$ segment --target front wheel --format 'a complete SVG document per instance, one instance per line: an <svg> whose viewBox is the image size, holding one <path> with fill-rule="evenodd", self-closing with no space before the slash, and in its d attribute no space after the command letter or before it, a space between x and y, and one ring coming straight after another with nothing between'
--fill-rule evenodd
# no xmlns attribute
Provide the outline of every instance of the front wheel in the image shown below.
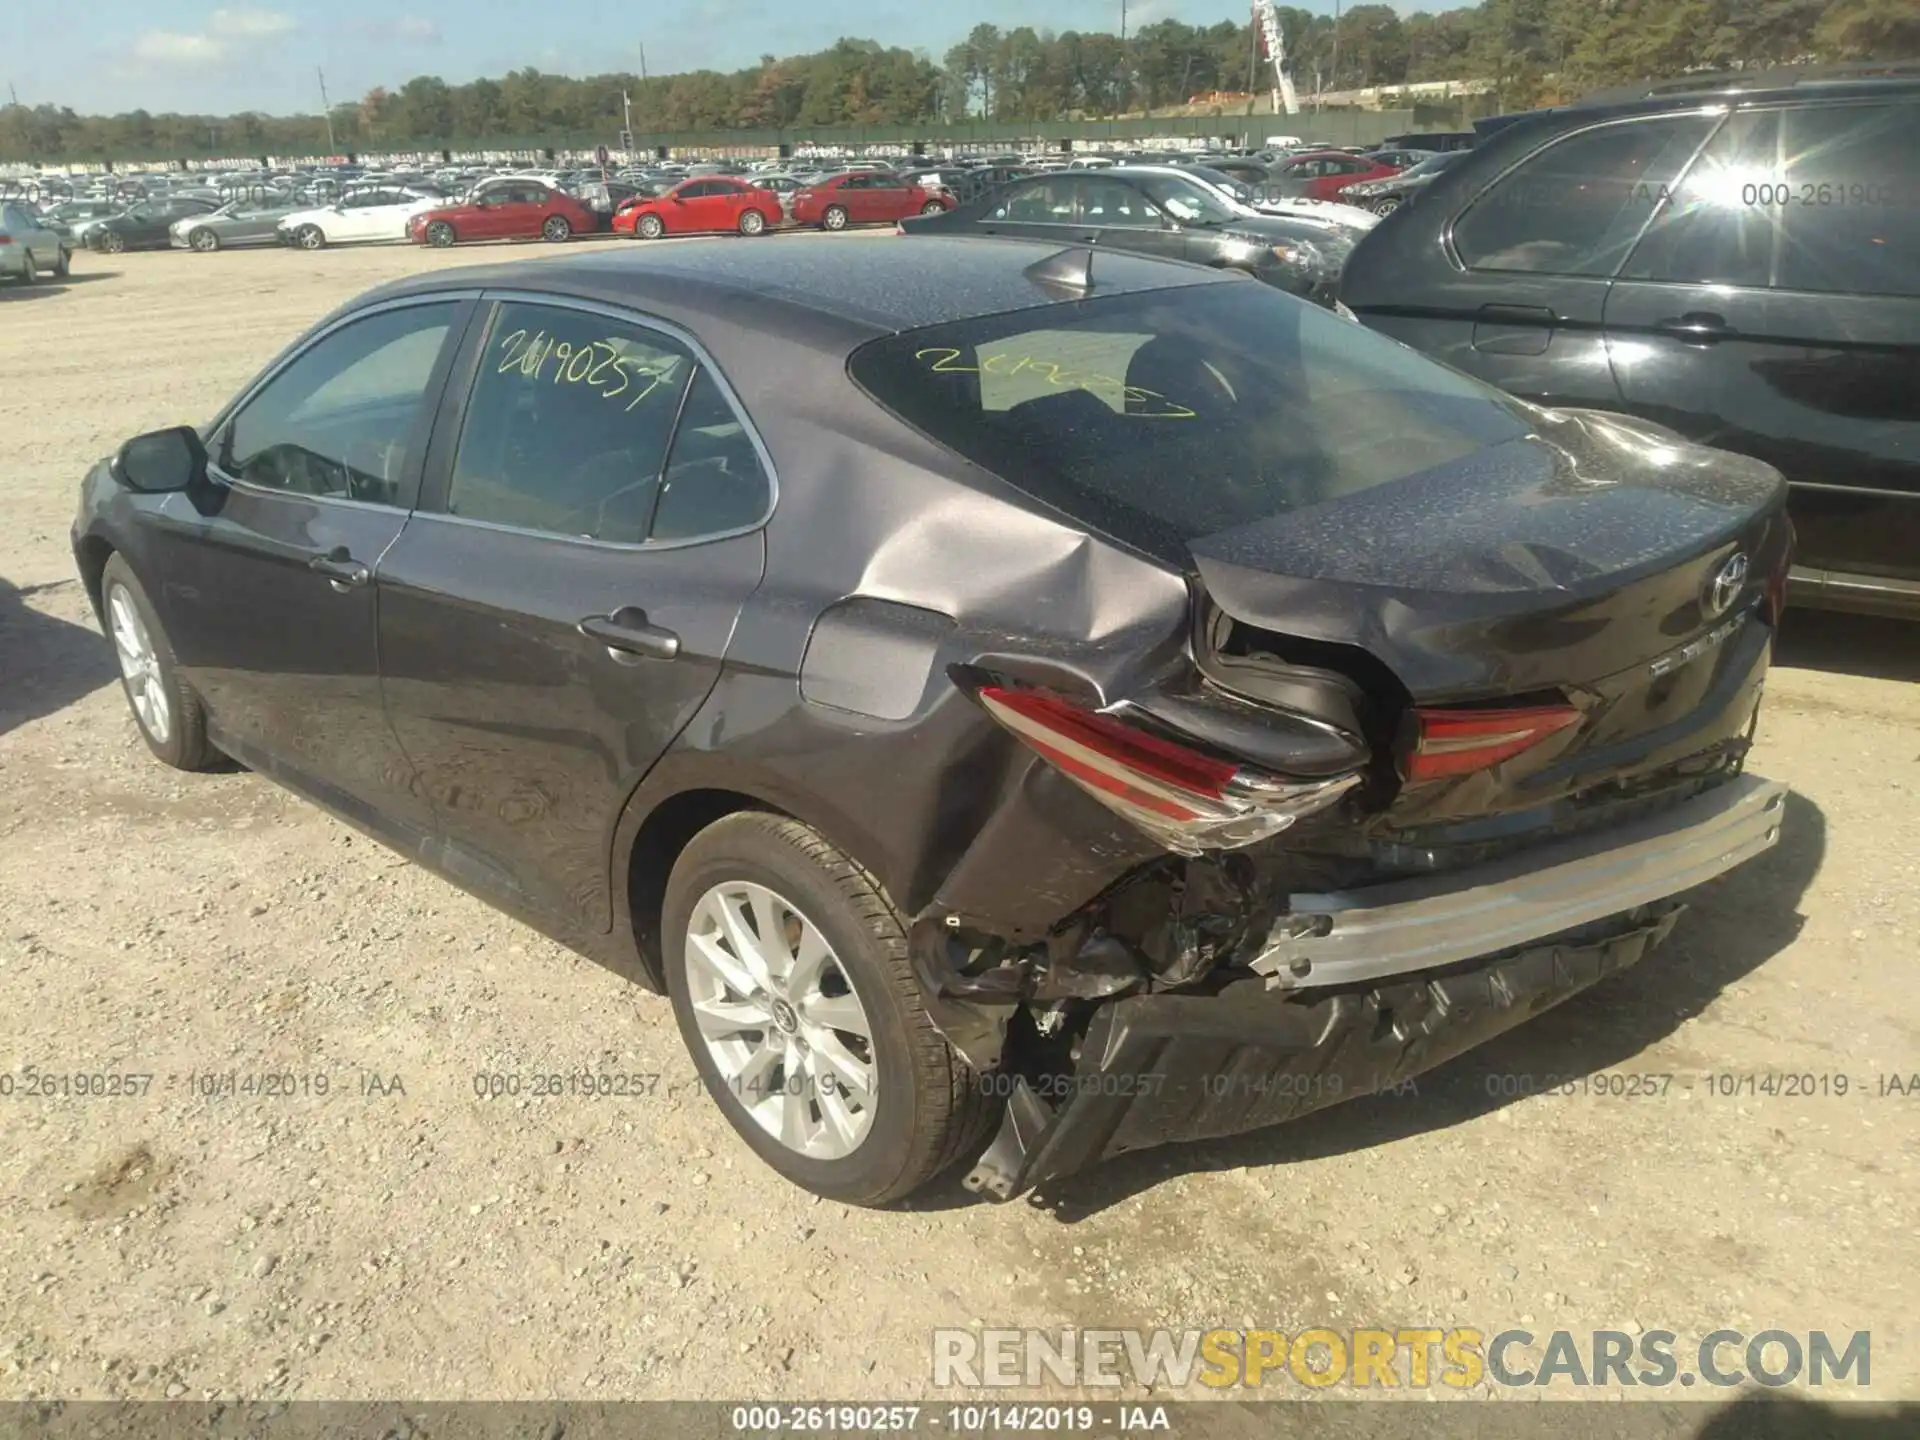
<svg viewBox="0 0 1920 1440"><path fill-rule="evenodd" d="M710 1095L745 1142L778 1173L807 1190L845 1203L879 1207L904 1197L984 1142L997 1107L970 1070L934 1029L909 961L904 926L872 877L805 824L763 811L727 815L697 835L676 860L665 892L661 934L666 981L679 1028Z"/></svg>
<svg viewBox="0 0 1920 1440"><path fill-rule="evenodd" d="M1387 196L1374 201L1371 208L1375 214L1384 217L1396 210L1403 202L1401 197Z"/></svg>
<svg viewBox="0 0 1920 1440"><path fill-rule="evenodd" d="M540 229L543 239L551 243L561 243L570 239L573 233L571 225L567 218L561 215L552 215L547 218Z"/></svg>
<svg viewBox="0 0 1920 1440"><path fill-rule="evenodd" d="M327 241L324 232L317 226L309 224L300 227L295 236L295 242L300 248L312 251L316 251L326 247Z"/></svg>
<svg viewBox="0 0 1920 1440"><path fill-rule="evenodd" d="M661 238L665 233L664 223L658 215L649 214L640 218L636 226L636 233L649 240Z"/></svg>
<svg viewBox="0 0 1920 1440"><path fill-rule="evenodd" d="M103 247L108 253L115 254L123 253L127 248L127 243L125 237L118 233L109 231L103 239Z"/></svg>
<svg viewBox="0 0 1920 1440"><path fill-rule="evenodd" d="M204 712L197 697L178 677L174 652L143 587L120 555L110 556L102 573L102 613L116 654L125 694L140 734L154 756L168 766L186 771L204 770L216 764L219 757L207 738Z"/></svg>
<svg viewBox="0 0 1920 1440"><path fill-rule="evenodd" d="M457 236L453 226L446 221L434 221L427 227L426 238L429 245L438 248L450 247L456 243Z"/></svg>
<svg viewBox="0 0 1920 1440"><path fill-rule="evenodd" d="M757 209L748 209L741 214L738 223L739 232L744 236L752 237L762 234L767 228L766 216Z"/></svg>
<svg viewBox="0 0 1920 1440"><path fill-rule="evenodd" d="M210 253L218 250L220 243L218 235L210 229L201 226L192 231L188 237L190 247L197 252Z"/></svg>
<svg viewBox="0 0 1920 1440"><path fill-rule="evenodd" d="M845 229L849 222L849 216L846 208L835 205L828 207L824 212L822 218L822 226L829 231L840 231Z"/></svg>

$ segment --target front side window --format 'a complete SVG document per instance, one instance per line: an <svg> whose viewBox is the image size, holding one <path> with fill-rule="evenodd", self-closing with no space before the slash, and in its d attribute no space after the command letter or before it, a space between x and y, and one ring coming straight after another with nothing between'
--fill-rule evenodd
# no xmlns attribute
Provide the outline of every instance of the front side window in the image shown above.
<svg viewBox="0 0 1920 1440"><path fill-rule="evenodd" d="M331 331L282 369L224 426L214 448L221 469L253 485L295 494L332 497L386 505L399 505L411 438L437 361L458 306L450 300L380 312Z"/></svg>
<svg viewBox="0 0 1920 1440"><path fill-rule="evenodd" d="M1518 402L1332 314L1260 285L1207 285L1094 299L1045 311L1045 325L1033 311L981 318L870 341L849 361L852 379L906 423L1084 525L1178 561L1187 541L1414 475L1525 435L1530 424ZM1391 425L1368 423L1367 416L1392 416Z"/></svg>
<svg viewBox="0 0 1920 1440"><path fill-rule="evenodd" d="M1629 121L1600 127L1559 139L1525 160L1477 198L1453 226L1453 242L1461 259L1470 269L1566 275L1613 276L1647 223L1718 120L1698 113Z"/></svg>
<svg viewBox="0 0 1920 1440"><path fill-rule="evenodd" d="M1910 100L1899 104L1793 107L1783 114L1780 164L1771 194L1755 194L1780 215L1781 234L1777 284L1783 289L1833 293L1920 297L1920 105Z"/></svg>
<svg viewBox="0 0 1920 1440"><path fill-rule="evenodd" d="M456 516L562 536L636 544L648 537L677 420L698 362L682 343L650 328L583 311L511 301L499 307L468 405L446 508Z"/></svg>

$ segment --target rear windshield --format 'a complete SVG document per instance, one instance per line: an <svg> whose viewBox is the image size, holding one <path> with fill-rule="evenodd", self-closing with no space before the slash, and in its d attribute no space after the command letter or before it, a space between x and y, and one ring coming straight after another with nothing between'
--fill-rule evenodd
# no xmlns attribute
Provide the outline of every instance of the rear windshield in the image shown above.
<svg viewBox="0 0 1920 1440"><path fill-rule="evenodd" d="M873 398L926 435L1088 527L1170 560L1184 560L1185 542L1426 471L1528 433L1526 411L1498 392L1317 306L1248 280L1087 299L916 330L868 343L851 356L849 373Z"/></svg>

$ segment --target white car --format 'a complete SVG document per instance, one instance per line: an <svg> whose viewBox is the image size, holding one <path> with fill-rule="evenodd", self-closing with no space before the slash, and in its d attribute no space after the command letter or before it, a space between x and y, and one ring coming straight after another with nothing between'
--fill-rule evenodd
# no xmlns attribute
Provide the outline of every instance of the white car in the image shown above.
<svg viewBox="0 0 1920 1440"><path fill-rule="evenodd" d="M59 234L46 226L36 208L21 200L0 201L0 278L12 277L25 284L33 284L43 273L64 279L69 271L69 250Z"/></svg>
<svg viewBox="0 0 1920 1440"><path fill-rule="evenodd" d="M350 192L332 205L294 212L278 222L277 230L283 241L304 249L316 250L332 244L407 241L409 223L415 213L448 203L444 196L406 187L373 187Z"/></svg>
<svg viewBox="0 0 1920 1440"><path fill-rule="evenodd" d="M1205 187L1239 211L1263 215L1312 219L1345 226L1355 231L1369 230L1379 223L1381 217L1369 210L1340 203L1301 198L1259 199L1251 187L1226 174L1192 166L1141 164L1127 167L1132 170L1181 175Z"/></svg>

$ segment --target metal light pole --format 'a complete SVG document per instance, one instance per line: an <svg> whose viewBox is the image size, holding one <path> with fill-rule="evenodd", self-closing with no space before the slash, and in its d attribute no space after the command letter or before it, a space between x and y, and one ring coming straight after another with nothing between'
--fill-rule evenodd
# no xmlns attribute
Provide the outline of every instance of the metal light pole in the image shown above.
<svg viewBox="0 0 1920 1440"><path fill-rule="evenodd" d="M1340 0L1334 0L1334 25L1331 64L1333 89L1337 92L1339 88L1340 30L1341 9Z"/></svg>
<svg viewBox="0 0 1920 1440"><path fill-rule="evenodd" d="M316 70L323 107L323 115L326 126L329 151L330 156L339 153L331 113L331 108L325 85L323 70L317 67Z"/></svg>
<svg viewBox="0 0 1920 1440"><path fill-rule="evenodd" d="M1121 0L1120 9L1120 41L1122 49L1121 70L1121 89L1119 111L1121 115L1126 114L1130 95L1130 71L1127 26L1127 0Z"/></svg>

